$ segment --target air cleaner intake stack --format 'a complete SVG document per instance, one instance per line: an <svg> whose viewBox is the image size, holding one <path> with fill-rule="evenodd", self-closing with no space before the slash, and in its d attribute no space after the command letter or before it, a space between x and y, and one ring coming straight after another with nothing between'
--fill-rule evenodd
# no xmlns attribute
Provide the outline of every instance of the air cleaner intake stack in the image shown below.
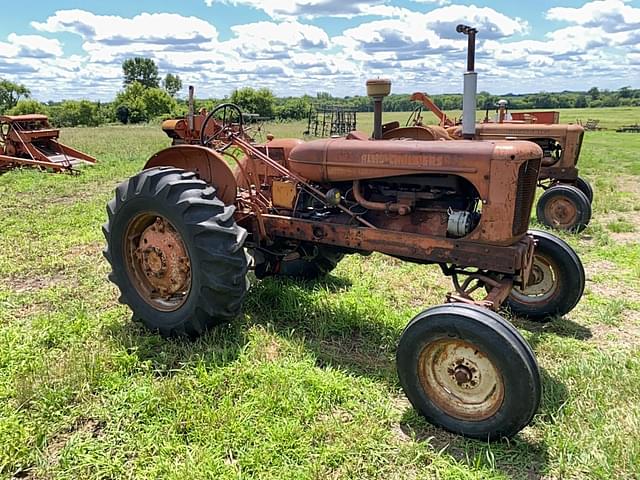
<svg viewBox="0 0 640 480"><path fill-rule="evenodd" d="M477 81L477 74L475 71L475 38L478 31L474 28L461 24L456 27L456 32L464 34L468 36L467 65L467 70L464 75L463 112L463 123L462 128L463 138L472 140L475 136Z"/></svg>
<svg viewBox="0 0 640 480"><path fill-rule="evenodd" d="M382 103L384 98L390 94L391 88L391 81L387 79L371 79L366 82L367 95L373 99L374 105L374 128L373 139L382 139Z"/></svg>

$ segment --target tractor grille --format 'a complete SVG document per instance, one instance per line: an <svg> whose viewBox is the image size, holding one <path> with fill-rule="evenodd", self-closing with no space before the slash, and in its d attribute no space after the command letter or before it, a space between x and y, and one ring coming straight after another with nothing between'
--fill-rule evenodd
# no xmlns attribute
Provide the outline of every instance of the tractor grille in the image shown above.
<svg viewBox="0 0 640 480"><path fill-rule="evenodd" d="M516 198L512 231L513 235L516 236L523 234L527 231L529 223L537 182L540 166L540 159L533 159L525 162L520 166L518 174Z"/></svg>

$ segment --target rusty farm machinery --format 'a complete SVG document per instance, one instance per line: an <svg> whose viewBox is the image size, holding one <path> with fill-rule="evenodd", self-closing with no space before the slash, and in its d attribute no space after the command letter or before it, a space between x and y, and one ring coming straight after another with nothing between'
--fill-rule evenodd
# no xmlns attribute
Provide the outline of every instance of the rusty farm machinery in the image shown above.
<svg viewBox="0 0 640 480"><path fill-rule="evenodd" d="M502 100L496 104L495 118L490 119L488 108L483 122L475 124L474 138L478 140L527 140L537 144L542 148L543 154L537 185L544 190L538 201L536 212L539 223L551 228L578 232L586 228L591 218L593 197L593 190L589 182L579 175L577 165L581 150L585 129L579 124L559 124L559 115L556 111L515 113L509 112L506 101ZM463 122L467 120L463 114L462 122L449 117L424 93L418 92L411 95L411 100L420 102L403 127L397 121L384 125L382 139L409 138L419 140L457 140L465 138ZM438 119L437 125L428 125L423 122L422 113L424 109L431 111ZM470 62L474 62L470 55Z"/></svg>
<svg viewBox="0 0 640 480"><path fill-rule="evenodd" d="M59 129L51 127L46 116L34 114L30 115L12 116L6 115L0 116L0 172L13 168L27 166L55 172L73 172L78 165L85 164L94 164L96 159L88 155L59 142Z"/></svg>
<svg viewBox="0 0 640 480"><path fill-rule="evenodd" d="M577 166L584 135L584 128L576 124L557 124L557 112L508 113L505 103L499 102L495 119L491 120L486 116L484 121L476 125L476 138L480 140L512 139L533 141L543 149L543 155L538 182L538 186L544 190L538 202L536 213L539 222L547 227L563 230L579 232L585 229L591 218L591 206L593 199L593 189L587 180L580 176ZM421 140L458 140L464 138L458 121L447 117L425 93L414 93L411 98L422 103L412 113L404 127L399 126L398 122L384 126L384 138L411 138ZM439 120L439 125L427 125L423 123L421 114L423 106L432 111Z"/></svg>
<svg viewBox="0 0 640 480"><path fill-rule="evenodd" d="M232 321L240 312L249 286L246 273L251 269L258 278L273 276L312 279L328 274L345 255L377 252L419 264L435 264L454 282L445 304L426 309L409 322L400 338L395 359L401 386L414 407L433 424L470 437L491 440L513 436L529 423L539 407L542 383L534 353L519 332L498 312L506 305L514 314L540 321L570 312L581 299L585 281L583 265L570 246L550 233L529 230L529 221L543 155L541 147L533 142L504 140L479 141L475 139L475 71L465 73L465 99L463 135L469 139L445 142L382 138L382 100L391 84L373 80L366 85L375 107L374 139L357 130L344 137L306 141L290 138L272 138L258 145L246 138L241 110L234 104L219 105L196 124L191 111L183 126L165 124L164 128L177 142L151 157L142 171L120 184L107 207L108 219L103 229L106 241L105 256L111 267L110 279L121 291L120 301L130 307L134 319L163 335L196 335L215 325ZM458 30L467 34L473 29L462 27Z"/></svg>

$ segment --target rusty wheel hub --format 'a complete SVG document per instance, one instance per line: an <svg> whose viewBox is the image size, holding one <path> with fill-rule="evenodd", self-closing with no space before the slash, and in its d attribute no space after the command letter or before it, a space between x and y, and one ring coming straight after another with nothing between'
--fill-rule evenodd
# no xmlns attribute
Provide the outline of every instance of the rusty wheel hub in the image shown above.
<svg viewBox="0 0 640 480"><path fill-rule="evenodd" d="M131 222L127 236L130 255L130 271L133 275L134 285L138 291L148 303L161 310L169 311L178 308L185 300L191 285L191 268L189 256L180 235L169 221L160 216L144 214L138 217Z"/></svg>
<svg viewBox="0 0 640 480"><path fill-rule="evenodd" d="M502 377L488 357L475 346L468 342L458 339L448 338L435 341L427 345L420 353L418 371L421 385L429 397L441 410L458 419L477 421L483 420L494 414L501 407L504 397L504 386Z"/></svg>
<svg viewBox="0 0 640 480"><path fill-rule="evenodd" d="M578 215L578 211L576 206L569 198L559 196L549 200L545 207L545 215L551 222L555 226L559 228L565 229L573 227L577 221Z"/></svg>
<svg viewBox="0 0 640 480"><path fill-rule="evenodd" d="M559 286L556 278L553 264L545 258L541 256L535 256L534 261L527 285L525 289L515 286L510 294L517 300L521 302L531 303L532 301L541 302L545 302L551 297L557 293Z"/></svg>

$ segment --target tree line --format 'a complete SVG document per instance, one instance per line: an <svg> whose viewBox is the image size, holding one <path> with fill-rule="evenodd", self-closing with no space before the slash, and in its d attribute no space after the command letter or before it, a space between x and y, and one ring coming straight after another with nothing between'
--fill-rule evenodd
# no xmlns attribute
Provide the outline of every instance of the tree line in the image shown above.
<svg viewBox="0 0 640 480"><path fill-rule="evenodd" d="M95 102L87 100L70 100L42 103L32 98L30 90L24 85L0 79L0 114L17 114L42 113L48 115L52 124L59 127L82 126L95 126L111 123L136 123L153 122L168 118L184 116L187 111L187 99L177 97L183 86L180 77L169 72L161 79L157 65L152 59L137 57L123 61L123 87L112 102ZM261 117L286 121L306 118L313 109L321 107L340 107L361 112L372 111L372 101L366 96L333 97L329 92L319 92L315 96L289 97L277 97L267 88L256 89L245 87L234 90L227 98L196 100L196 110L203 108L210 110L219 104L229 102L237 104L244 112L255 114ZM544 92L529 94L518 94L494 95L483 91L478 94L477 109L492 109L499 99L507 100L511 110L635 106L640 106L640 89L625 87L615 90L602 90L594 87L586 91ZM394 94L384 98L385 111L411 111L417 105L409 100L409 94ZM431 97L442 110L460 110L462 106L462 94L438 94Z"/></svg>

